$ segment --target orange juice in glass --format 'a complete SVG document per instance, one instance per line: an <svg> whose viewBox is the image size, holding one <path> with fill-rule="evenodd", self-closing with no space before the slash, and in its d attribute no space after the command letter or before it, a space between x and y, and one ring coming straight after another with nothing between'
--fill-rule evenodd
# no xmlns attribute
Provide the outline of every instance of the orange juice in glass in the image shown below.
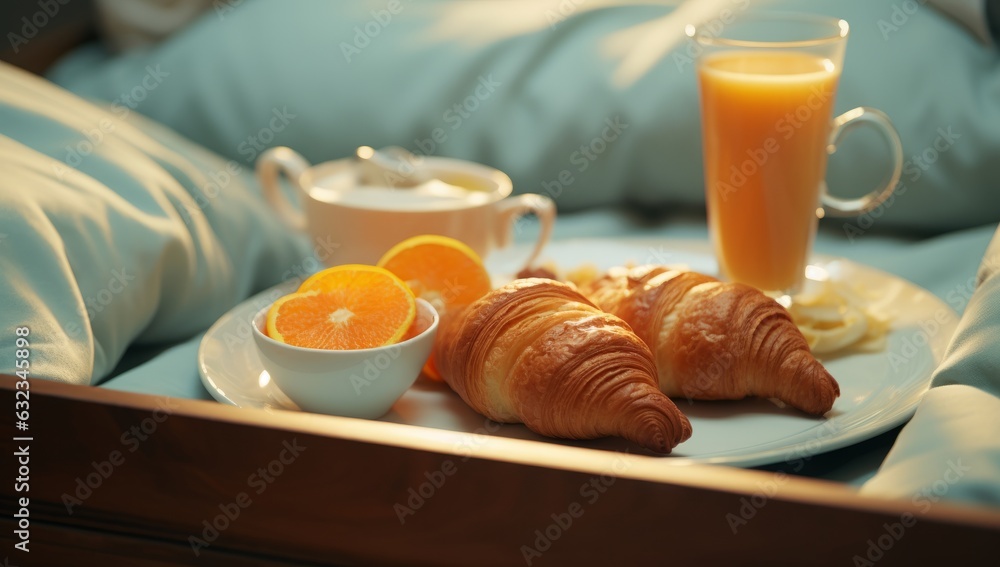
<svg viewBox="0 0 1000 567"><path fill-rule="evenodd" d="M846 21L818 16L790 14L748 15L711 34L708 30L688 29L702 49L697 65L701 101L705 181L710 232L722 273L730 280L747 283L773 295L791 297L801 289L819 214L860 214L877 206L891 194L900 177L903 149L888 118L877 110L860 107L831 120L848 32ZM826 193L824 181L827 157L844 131L866 122L884 133L894 159L889 179L885 186L860 199L840 200Z"/></svg>

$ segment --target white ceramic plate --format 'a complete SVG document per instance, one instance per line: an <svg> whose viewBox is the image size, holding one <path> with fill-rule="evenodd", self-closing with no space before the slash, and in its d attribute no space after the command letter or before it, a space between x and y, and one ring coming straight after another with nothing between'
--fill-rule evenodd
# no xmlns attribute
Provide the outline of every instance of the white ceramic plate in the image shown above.
<svg viewBox="0 0 1000 567"><path fill-rule="evenodd" d="M674 400L690 419L694 431L691 439L677 447L669 458L694 462L752 466L800 459L860 442L901 424L911 416L945 350L959 319L947 305L925 290L892 275L845 260L817 257L812 264L823 266L833 279L848 280L881 295L874 306L894 319L885 352L843 355L822 360L841 386L841 395L826 418L811 418L790 409L782 409L769 400L747 400L736 402L693 402ZM250 321L256 311L292 289L287 283L250 298L218 320L204 336L198 354L199 373L206 388L218 401L242 407L298 410L262 371L250 333ZM395 405L384 421L465 432L475 432L600 449L640 451L623 440L563 441L536 435L520 425L493 425L467 407L446 385L421 379ZM627 263L687 264L693 270L714 275L718 269L706 242L655 240L569 240L551 243L542 257L566 269L590 262L602 269ZM487 264L496 281L507 280L518 267L513 258L524 258L525 249L499 255Z"/></svg>

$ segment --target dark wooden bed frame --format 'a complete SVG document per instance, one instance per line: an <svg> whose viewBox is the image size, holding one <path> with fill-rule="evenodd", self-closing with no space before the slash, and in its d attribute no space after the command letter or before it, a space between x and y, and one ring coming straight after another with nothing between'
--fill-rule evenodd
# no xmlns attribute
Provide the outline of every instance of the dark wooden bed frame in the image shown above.
<svg viewBox="0 0 1000 567"><path fill-rule="evenodd" d="M870 499L836 483L716 466L673 466L648 457L385 423L280 411L246 410L209 402L163 398L31 379L29 431L15 430L15 378L0 375L5 455L2 528L6 565L214 565L251 566L345 564L440 565L733 565L907 565L930 564L969 565L995 558L1000 540L1000 512L938 503L928 509L913 502ZM29 554L14 548L23 497L27 498ZM27 444L13 439L27 434L28 487L18 486L19 456Z"/></svg>

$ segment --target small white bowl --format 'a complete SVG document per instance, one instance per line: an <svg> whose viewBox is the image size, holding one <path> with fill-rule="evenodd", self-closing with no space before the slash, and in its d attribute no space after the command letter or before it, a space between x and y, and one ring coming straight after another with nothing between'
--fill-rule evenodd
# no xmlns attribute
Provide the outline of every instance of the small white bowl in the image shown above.
<svg viewBox="0 0 1000 567"><path fill-rule="evenodd" d="M373 419L385 415L408 388L414 383L431 352L439 321L438 313L427 301L418 298L415 323L423 328L416 336L392 345L368 349L348 350L332 350L298 347L276 341L266 335L266 318L270 305L258 312L253 321L254 338L262 365L276 385L303 410L318 413Z"/></svg>

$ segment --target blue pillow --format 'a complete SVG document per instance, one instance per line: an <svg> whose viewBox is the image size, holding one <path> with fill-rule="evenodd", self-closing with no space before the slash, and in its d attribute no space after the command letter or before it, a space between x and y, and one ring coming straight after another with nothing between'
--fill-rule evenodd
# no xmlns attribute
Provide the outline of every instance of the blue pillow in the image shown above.
<svg viewBox="0 0 1000 567"><path fill-rule="evenodd" d="M175 341L201 331L242 298L281 279L293 265L310 256L307 244L285 230L265 206L250 171L238 162L227 161L130 111L122 112L120 107L99 108L37 77L0 62L0 232L0 302L5 338L0 341L0 368L10 371L19 355L29 354L31 376L89 385L107 377L130 344ZM17 352L14 333L28 334L29 352Z"/></svg>
<svg viewBox="0 0 1000 567"><path fill-rule="evenodd" d="M703 206L703 185L699 112L693 65L684 58L686 45L667 55L631 87L615 89L611 78L621 59L609 48L618 41L642 39L634 28L673 10L667 5L625 5L609 1L522 0L403 2L391 13L385 1L341 2L299 0L293 8L278 2L247 2L226 10L210 10L192 26L149 49L111 57L99 49L83 50L63 62L51 77L73 91L134 107L224 155L248 164L266 145L289 145L314 162L347 156L359 145L400 145L414 152L454 156L483 162L508 172L520 192L547 192L562 210L629 202L650 206ZM951 230L1000 220L1000 196L993 187L1000 174L1000 108L996 102L1000 79L997 50L978 43L967 31L926 4L901 20L892 7L867 0L783 0L760 3L734 0L728 6L734 13L759 8L823 13L848 19L852 27L836 108L839 113L863 104L884 110L899 128L907 161L899 196L877 212L849 221L827 220L849 237L881 226L928 232ZM886 173L884 143L861 132L850 135L830 163L829 182L838 195L855 197L875 187ZM170 74L141 97L130 96L151 69ZM276 112L292 118L277 131L266 129Z"/></svg>

